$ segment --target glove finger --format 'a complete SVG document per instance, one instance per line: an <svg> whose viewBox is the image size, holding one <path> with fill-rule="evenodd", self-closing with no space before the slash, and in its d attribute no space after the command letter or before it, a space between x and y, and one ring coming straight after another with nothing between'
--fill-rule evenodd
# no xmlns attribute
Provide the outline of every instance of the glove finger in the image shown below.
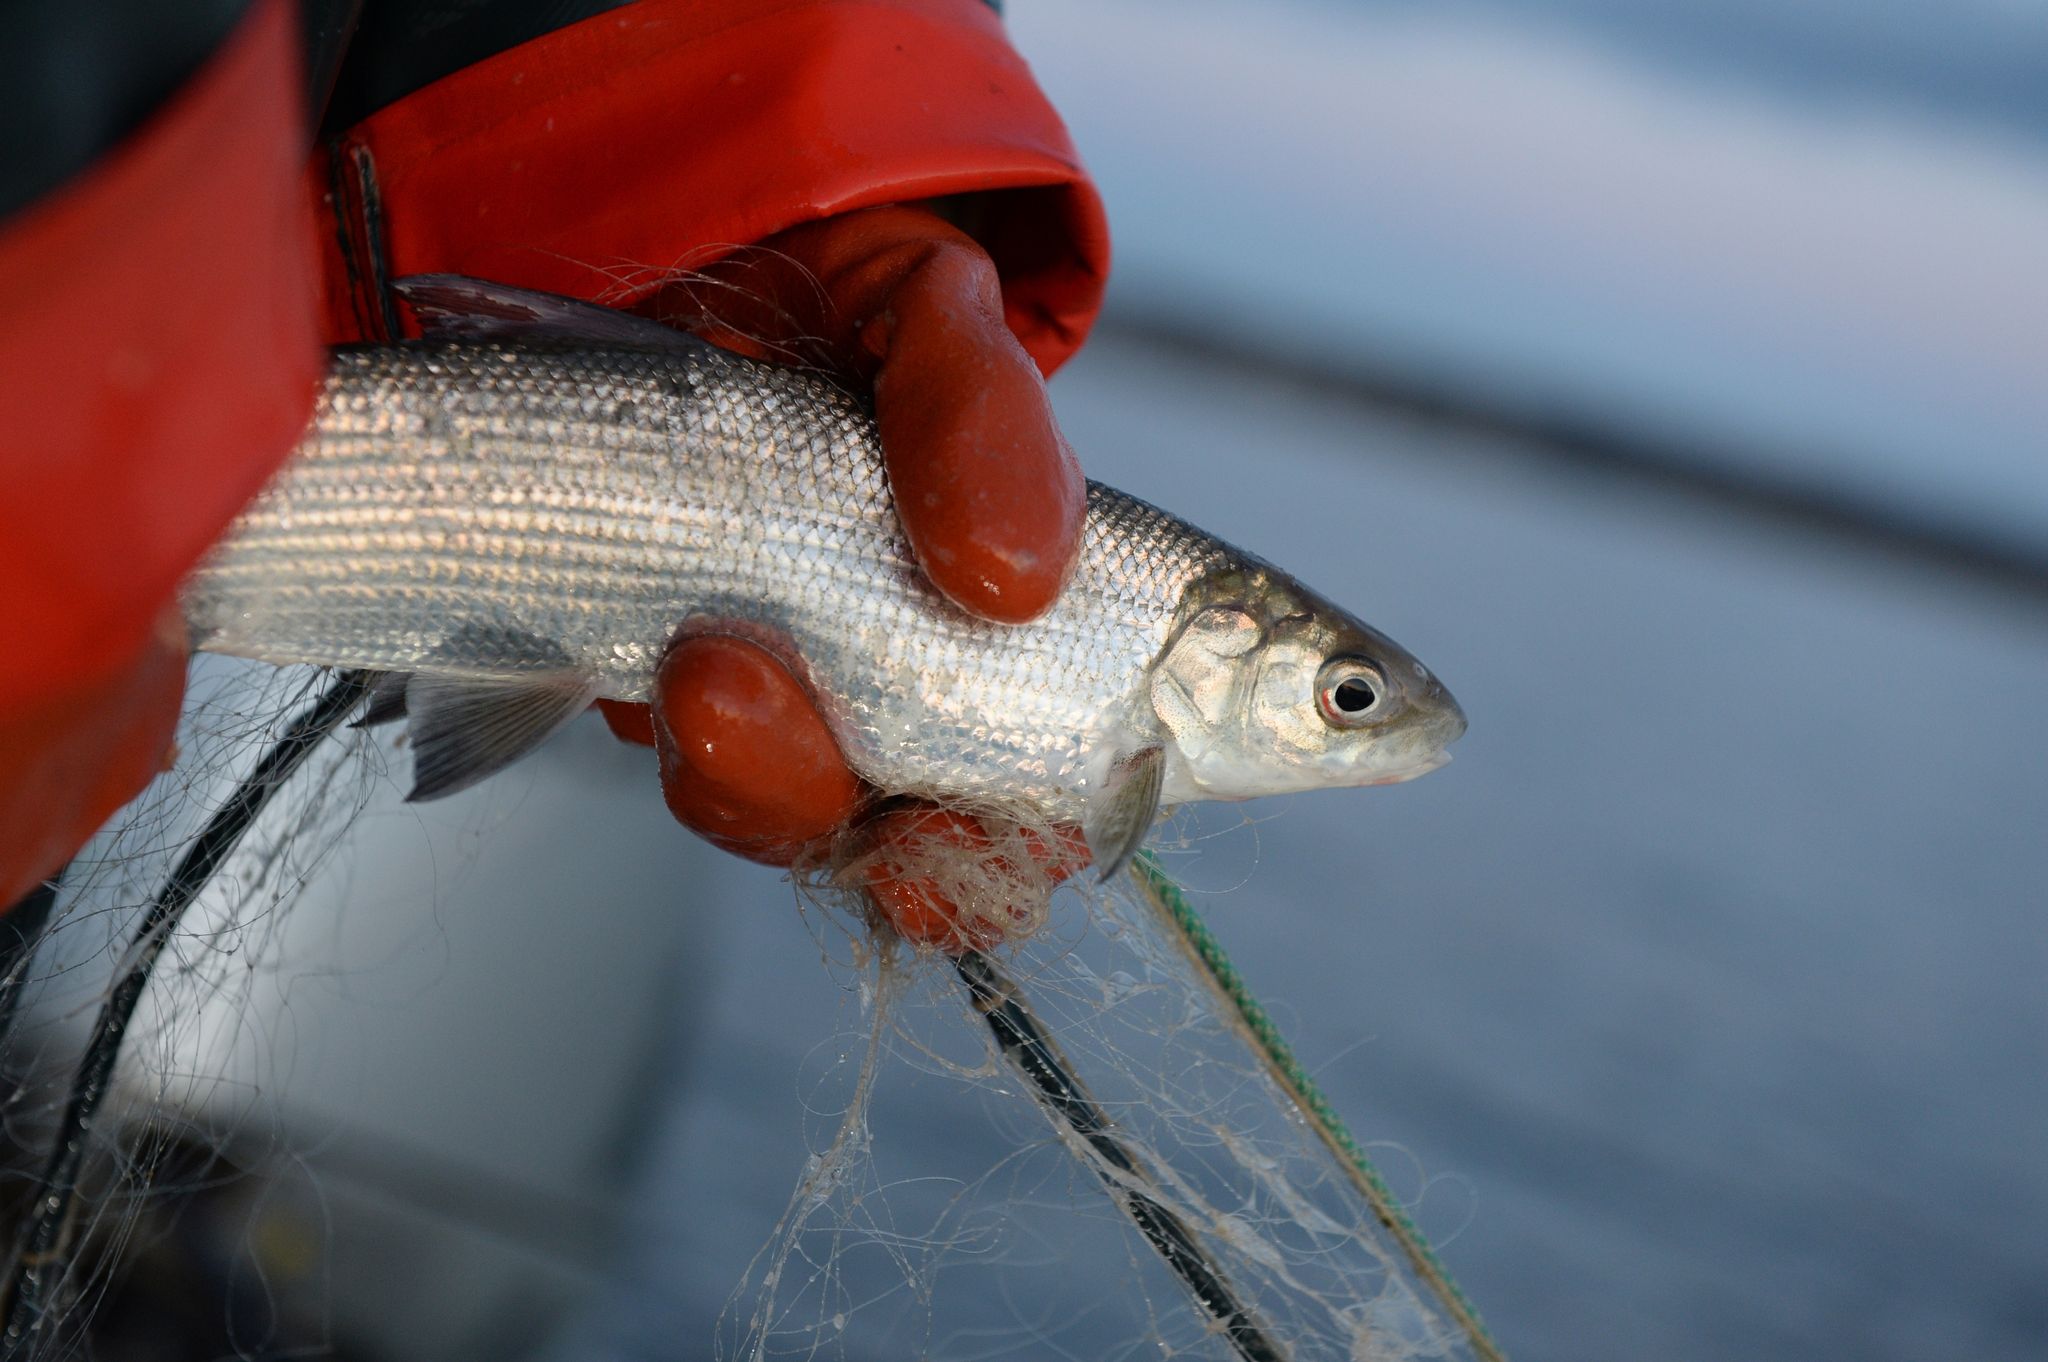
<svg viewBox="0 0 2048 1362"><path fill-rule="evenodd" d="M657 746L651 705L605 699L599 699L596 704L609 729L620 740L651 748Z"/></svg>
<svg viewBox="0 0 2048 1362"><path fill-rule="evenodd" d="M723 849L764 863L786 865L807 845L829 834L852 816L862 796L862 785L843 759L828 728L803 686L776 657L757 645L732 636L704 635L683 640L668 652L657 674L653 724L666 804L678 820Z"/></svg>
<svg viewBox="0 0 2048 1362"><path fill-rule="evenodd" d="M705 330L713 339L760 356L807 359L874 385L877 419L899 514L919 563L940 591L974 614L1005 622L1023 622L1050 608L1078 552L1087 494L1079 465L1056 426L1040 372L1004 321L999 273L975 240L925 208L891 205L795 227L654 299L654 315Z"/></svg>
<svg viewBox="0 0 2048 1362"><path fill-rule="evenodd" d="M868 328L870 345L883 353L875 383L876 416L898 513L920 565L939 589L972 614L1007 623L1027 622L1051 607L1079 551L1086 495L1079 464L1057 428L1039 371L1004 323L992 264L977 248L940 244L894 289L889 306Z"/></svg>

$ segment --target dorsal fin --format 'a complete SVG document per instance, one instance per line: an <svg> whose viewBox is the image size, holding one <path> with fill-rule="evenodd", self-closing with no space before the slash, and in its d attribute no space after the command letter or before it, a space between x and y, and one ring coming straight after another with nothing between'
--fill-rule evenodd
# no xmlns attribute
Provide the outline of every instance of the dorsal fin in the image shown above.
<svg viewBox="0 0 2048 1362"><path fill-rule="evenodd" d="M645 350L700 350L709 344L687 333L640 316L557 295L450 274L424 274L398 279L390 287L412 310L426 337L435 339L490 340L513 342L576 341Z"/></svg>

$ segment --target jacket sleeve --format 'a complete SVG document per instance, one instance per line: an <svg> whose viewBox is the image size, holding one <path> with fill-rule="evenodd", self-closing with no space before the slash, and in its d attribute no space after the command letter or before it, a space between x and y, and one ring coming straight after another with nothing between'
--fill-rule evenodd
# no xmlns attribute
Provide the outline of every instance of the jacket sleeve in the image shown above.
<svg viewBox="0 0 2048 1362"><path fill-rule="evenodd" d="M1063 127L985 0L641 0L523 43L430 84L371 115L332 142L312 169L311 191L331 222L320 234L330 334L338 341L378 336L387 327L375 281L423 272L454 271L623 305L656 291L666 272L696 266L801 222L878 204L973 194L969 225L1000 267L1007 321L1046 373L1080 346L1098 310L1108 261L1102 208Z"/></svg>
<svg viewBox="0 0 2048 1362"><path fill-rule="evenodd" d="M0 716L22 713L106 679L142 649L178 581L293 443L305 424L322 361L311 233L300 187L303 117L295 23L285 0L258 0L190 76L96 162L0 225L0 631Z"/></svg>

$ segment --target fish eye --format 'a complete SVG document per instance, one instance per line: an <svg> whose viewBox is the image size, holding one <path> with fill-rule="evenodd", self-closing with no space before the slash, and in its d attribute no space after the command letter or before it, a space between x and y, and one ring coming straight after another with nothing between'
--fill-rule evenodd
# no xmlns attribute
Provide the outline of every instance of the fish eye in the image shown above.
<svg viewBox="0 0 2048 1362"><path fill-rule="evenodd" d="M1362 659L1351 657L1339 657L1326 662L1318 677L1317 688L1319 707L1324 718L1337 727L1356 727L1377 717L1386 688L1384 678L1377 668Z"/></svg>

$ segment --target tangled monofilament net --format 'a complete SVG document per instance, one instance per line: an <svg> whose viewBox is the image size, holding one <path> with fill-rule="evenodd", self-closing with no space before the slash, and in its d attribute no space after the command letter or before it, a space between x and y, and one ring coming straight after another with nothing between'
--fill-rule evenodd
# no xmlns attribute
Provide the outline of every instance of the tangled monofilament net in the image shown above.
<svg viewBox="0 0 2048 1362"><path fill-rule="evenodd" d="M856 820L829 843L792 867L792 881L806 902L829 909L850 911L916 945L987 948L1027 940L1045 927L1055 884L1082 867L1085 855L1077 831L1054 825L1011 803L982 799L955 801L942 808L920 805L884 807Z"/></svg>
<svg viewBox="0 0 2048 1362"><path fill-rule="evenodd" d="M120 1265L153 1247L143 1235L157 1208L218 1185L213 1154L231 1141L216 1121L232 1123L234 1142L264 1148L263 1106L222 1077L226 1068L190 1061L260 1037L200 1035L201 1017L247 1017L249 994L275 944L283 913L324 865L377 783L377 765L354 740L321 742L297 770L298 798L277 807L261 835L241 839L220 873L205 877L203 910L172 912L147 932L171 890L173 866L187 866L214 809L257 787L248 783L313 696L339 697L333 679L309 669L278 670L216 661L195 666L180 727L177 764L67 866L50 920L9 962L0 1050L0 1190L7 1202L10 1255L0 1289L0 1314L14 1330L4 1345L10 1359L85 1355L87 1334L118 1282ZM95 1032L122 1017L121 1045L94 1077ZM117 1002L125 990L146 979L130 1016Z"/></svg>
<svg viewBox="0 0 2048 1362"><path fill-rule="evenodd" d="M1062 1246L1041 1268L1097 1254L1096 1280L1119 1284L1086 1319L1056 1319L1015 1304L1014 1339L977 1348L993 1356L1066 1344L1093 1355L1121 1328L1121 1355L1370 1359L1497 1357L1497 1352L1388 1187L1335 1118L1155 863L1105 885L1084 874L1053 893L1041 868L1060 831L998 807L972 809L973 836L961 836L959 820L936 819L925 839L851 839L805 879L808 893L875 931L849 964L867 975L870 1026L858 1074L729 1323L724 1341L735 1357L809 1356L844 1331L857 1302L898 1301L933 1353L954 1355L940 1283L959 1293L962 1263L1000 1262L1001 1298L1027 1302L1031 1260ZM914 1064L1036 1102L1044 1122L1018 1129L1019 1152L921 1218L916 1236L903 1232L903 1187L878 1174L868 1116L887 1037ZM963 934L1000 949L988 969L1046 1039L1043 1060L1064 1071L1090 1113L1079 1122L1019 1067L1016 1053L980 1027L956 1030L965 997L940 951L893 940L864 893L878 859L888 872L936 887L961 908ZM1182 1226L1202 1269L1219 1279L1247 1325L1226 1329L1217 1310L1165 1267L1158 1240L1133 1225L1132 1205ZM1076 1220L1087 1221L1088 1250L1076 1250ZM876 1220L875 1201L893 1202L887 1223ZM964 1327L982 1335L998 1326L988 1318ZM1088 1122L1101 1121L1108 1142L1091 1137ZM854 1266L863 1249L880 1261Z"/></svg>

